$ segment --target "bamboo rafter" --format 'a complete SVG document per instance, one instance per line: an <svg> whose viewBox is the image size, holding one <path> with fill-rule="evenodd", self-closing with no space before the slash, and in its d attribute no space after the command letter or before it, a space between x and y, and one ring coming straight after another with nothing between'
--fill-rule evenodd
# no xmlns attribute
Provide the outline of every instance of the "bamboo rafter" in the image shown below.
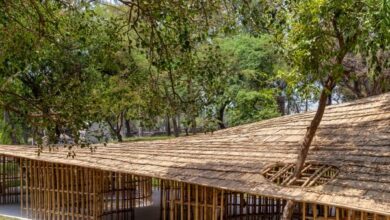
<svg viewBox="0 0 390 220"><path fill-rule="evenodd" d="M302 170L301 177L298 179L294 177L294 170L295 164L291 163L292 164L277 164L271 168L267 168L263 173L264 177L275 183L279 185L286 186L292 186L309 187L324 184L335 178L339 172L338 168L333 166L321 164L316 164L306 163Z"/></svg>

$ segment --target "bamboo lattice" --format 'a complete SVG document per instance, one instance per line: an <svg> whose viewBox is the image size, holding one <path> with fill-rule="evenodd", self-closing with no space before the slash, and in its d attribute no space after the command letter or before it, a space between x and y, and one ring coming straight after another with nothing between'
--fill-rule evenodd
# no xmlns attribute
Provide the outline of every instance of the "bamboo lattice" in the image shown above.
<svg viewBox="0 0 390 220"><path fill-rule="evenodd" d="M0 205L3 204L15 204L19 203L20 194L20 190L19 186L20 186L19 164L17 159L9 157L1 156L0 157Z"/></svg>
<svg viewBox="0 0 390 220"><path fill-rule="evenodd" d="M34 219L134 219L134 207L149 205L152 191L152 182L151 178L135 176L128 174L117 173L82 167L31 160L21 159L21 175L22 179L21 184L21 207L25 216Z"/></svg>

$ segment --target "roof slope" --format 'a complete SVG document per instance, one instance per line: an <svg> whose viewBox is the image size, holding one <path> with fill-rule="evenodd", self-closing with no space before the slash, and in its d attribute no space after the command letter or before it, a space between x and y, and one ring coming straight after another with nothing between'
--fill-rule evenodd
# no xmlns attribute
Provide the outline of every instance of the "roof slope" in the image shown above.
<svg viewBox="0 0 390 220"><path fill-rule="evenodd" d="M66 158L66 150L62 149L54 152L44 152L38 157L35 149L25 146L0 146L0 154L22 157L33 159L77 165L101 169L175 180L262 195L292 199L298 201L314 202L375 212L390 215L390 93L352 102L327 107L325 114L309 153L308 161L325 163L340 167L339 177L324 185L306 188L283 187L272 184L261 175L261 171L265 166L277 162L295 162L296 156L296 150L313 116L314 112L281 117L227 129L210 134L159 141L116 144L110 144L106 147L100 146L94 154L87 149L76 149L77 156L73 159Z"/></svg>

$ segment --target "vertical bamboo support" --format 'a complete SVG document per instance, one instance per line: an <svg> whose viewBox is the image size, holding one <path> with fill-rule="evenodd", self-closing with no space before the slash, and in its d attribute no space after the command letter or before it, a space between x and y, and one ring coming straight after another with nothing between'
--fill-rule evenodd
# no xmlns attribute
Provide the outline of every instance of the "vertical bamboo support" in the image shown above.
<svg viewBox="0 0 390 220"><path fill-rule="evenodd" d="M190 184L187 184L187 220L191 220L191 188Z"/></svg>
<svg viewBox="0 0 390 220"><path fill-rule="evenodd" d="M166 196L165 181L162 181L162 196L163 212L163 220L166 220L166 207L167 209L166 204L167 203Z"/></svg>
<svg viewBox="0 0 390 220"><path fill-rule="evenodd" d="M51 203L49 202L50 200L50 176L48 170L49 163L45 162L43 164L44 173L46 173L47 174L43 176L44 180L44 192L45 196L44 197L44 213L45 211L44 219L52 219L51 211L50 213L51 207L50 208Z"/></svg>
<svg viewBox="0 0 390 220"><path fill-rule="evenodd" d="M34 177L33 175L34 181L34 188L33 186L34 194L34 215L35 219L39 219L39 211L38 206L39 202L37 196L38 198L37 185L38 187L38 182L37 178L38 178L37 166L37 162L35 161L33 161Z"/></svg>
<svg viewBox="0 0 390 220"><path fill-rule="evenodd" d="M26 217L29 217L29 210L30 202L29 204L30 197L29 193L30 191L29 184L30 186L29 180L29 178L28 180L30 174L29 172L30 166L28 166L29 160L26 160L25 163L25 169L26 175L25 173L26 190L26 204L25 208L26 212Z"/></svg>
<svg viewBox="0 0 390 220"><path fill-rule="evenodd" d="M199 220L199 188L198 190L199 186L197 185L195 185L195 220Z"/></svg>
<svg viewBox="0 0 390 220"><path fill-rule="evenodd" d="M93 174L93 182L92 180L93 188L92 192L93 194L93 218L96 219L97 219L98 215L97 214L97 191L96 187L97 183L96 170L94 170L92 176Z"/></svg>
<svg viewBox="0 0 390 220"><path fill-rule="evenodd" d="M221 190L221 203L220 216L220 220L223 220L224 216L224 190Z"/></svg>
<svg viewBox="0 0 390 220"><path fill-rule="evenodd" d="M169 202L170 214L170 220L174 220L174 206L175 206L174 202L175 198L174 199L175 194L174 190L173 183L174 182L170 181L169 196L170 204Z"/></svg>
<svg viewBox="0 0 390 220"><path fill-rule="evenodd" d="M64 165L60 165L61 179L61 204L60 202L61 206L61 219L64 220L65 220L65 216L64 213L66 213L65 210L65 201L64 190L65 192L64 187L65 189L64 184L65 184L64 181L65 181L64 176Z"/></svg>
<svg viewBox="0 0 390 220"><path fill-rule="evenodd" d="M244 202L243 193L241 193L239 194L240 198L240 202L239 207L240 208L239 212L240 216L240 220L243 220L243 206Z"/></svg>
<svg viewBox="0 0 390 220"><path fill-rule="evenodd" d="M183 220L184 220L184 183L180 183L180 219Z"/></svg>
<svg viewBox="0 0 390 220"><path fill-rule="evenodd" d="M35 184L35 174L34 161L32 160L31 159L29 165L30 175L31 175L29 180L31 184L30 185L30 206L29 211L30 209L30 214L31 215L27 216L33 219L35 219L34 218L36 214L35 205L36 204L35 197L35 192L34 188Z"/></svg>
<svg viewBox="0 0 390 220"><path fill-rule="evenodd" d="M213 188L213 197L212 212L212 220L217 220L217 214L216 210L217 202L217 195L216 190L217 189Z"/></svg>
<svg viewBox="0 0 390 220"><path fill-rule="evenodd" d="M352 212L349 208L347 211L347 219L350 220L351 220L352 216Z"/></svg>
<svg viewBox="0 0 390 220"><path fill-rule="evenodd" d="M23 173L23 165L24 159L22 158L20 159L20 163L19 167L20 171L19 170L20 174L20 209L22 217L23 215L23 211L24 205L23 207L24 201L23 197L24 195L24 187L23 180L24 182Z"/></svg>
<svg viewBox="0 0 390 220"><path fill-rule="evenodd" d="M74 199L75 195L74 188L75 183L74 182L74 169L72 165L70 168L71 173L70 171L70 180L71 186L70 184L71 196L71 219L74 220L75 220L75 203Z"/></svg>
<svg viewBox="0 0 390 220"><path fill-rule="evenodd" d="M203 193L203 219L206 220L207 220L207 191L206 187L202 187L203 191L202 195Z"/></svg>
<svg viewBox="0 0 390 220"><path fill-rule="evenodd" d="M329 210L327 205L325 205L324 208L324 216L325 220L328 220L328 214Z"/></svg>

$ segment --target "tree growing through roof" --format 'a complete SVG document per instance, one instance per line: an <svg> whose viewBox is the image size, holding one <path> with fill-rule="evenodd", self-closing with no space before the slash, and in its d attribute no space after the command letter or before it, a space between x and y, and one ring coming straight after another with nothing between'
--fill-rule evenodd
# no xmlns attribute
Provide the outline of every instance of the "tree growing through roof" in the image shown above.
<svg viewBox="0 0 390 220"><path fill-rule="evenodd" d="M288 3L283 11L285 16L283 20L285 23L280 34L283 45L285 46L287 58L296 74L302 74L310 83L321 82L322 86L317 110L307 130L298 150L298 156L293 177L299 179L313 139L322 119L326 106L334 88L347 73L343 65L344 60L347 54L360 53L371 53L375 56L377 52L388 46L388 40L383 40L388 31L384 30L382 24L378 24L376 14L385 14L384 5L379 1L316 1L313 0L309 1L297 1ZM283 214L283 219L291 219L293 205L293 201L288 201ZM376 36L382 36L377 39Z"/></svg>

